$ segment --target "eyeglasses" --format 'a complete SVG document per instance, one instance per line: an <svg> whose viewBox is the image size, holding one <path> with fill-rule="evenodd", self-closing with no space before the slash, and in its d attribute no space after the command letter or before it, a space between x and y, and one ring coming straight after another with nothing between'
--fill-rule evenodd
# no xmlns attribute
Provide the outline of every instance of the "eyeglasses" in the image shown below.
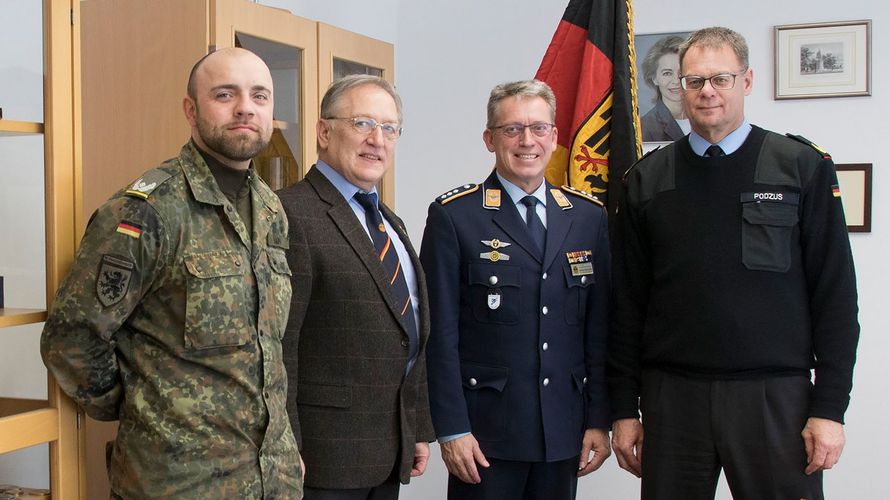
<svg viewBox="0 0 890 500"><path fill-rule="evenodd" d="M342 120L351 122L355 130L361 134L366 135L370 134L375 128L380 127L385 139L394 141L399 138L402 132L402 127L395 123L380 123L371 118L365 117L353 117L349 118L343 117L330 117L324 119L331 120Z"/></svg>
<svg viewBox="0 0 890 500"><path fill-rule="evenodd" d="M514 138L523 133L527 127L532 133L532 134L538 137L545 137L551 133L555 125L550 123L539 122L527 125L518 124L518 123L489 127L490 130L499 130L502 135L509 138Z"/></svg>
<svg viewBox="0 0 890 500"><path fill-rule="evenodd" d="M717 90L728 90L734 87L737 76L742 74L747 70L743 70L737 73L723 73L714 75L706 78L698 76L684 76L680 78L681 87L685 90L701 90L704 86L705 82L709 81L712 87Z"/></svg>

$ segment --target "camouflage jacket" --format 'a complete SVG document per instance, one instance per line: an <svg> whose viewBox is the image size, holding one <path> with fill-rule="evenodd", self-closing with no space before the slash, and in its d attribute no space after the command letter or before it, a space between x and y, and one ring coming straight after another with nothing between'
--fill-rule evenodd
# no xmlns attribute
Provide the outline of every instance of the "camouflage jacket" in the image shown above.
<svg viewBox="0 0 890 500"><path fill-rule="evenodd" d="M95 419L121 421L108 468L114 494L127 498L300 498L302 489L299 455L285 409L286 383L281 342L290 302L289 269L283 252L288 245L287 222L277 196L255 175L250 176L254 234L249 235L234 206L223 194L197 150L189 142L179 156L148 172L99 208L90 221L71 270L58 292L41 338L42 357L61 387Z"/></svg>

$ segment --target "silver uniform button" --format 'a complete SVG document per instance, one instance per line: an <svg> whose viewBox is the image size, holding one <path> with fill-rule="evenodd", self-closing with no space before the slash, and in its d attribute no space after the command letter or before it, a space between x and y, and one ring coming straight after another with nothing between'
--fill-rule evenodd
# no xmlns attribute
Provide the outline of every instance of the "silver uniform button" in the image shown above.
<svg viewBox="0 0 890 500"><path fill-rule="evenodd" d="M549 378L545 378L543 381L543 386L545 386L545 387L549 385Z"/></svg>
<svg viewBox="0 0 890 500"><path fill-rule="evenodd" d="M548 343L546 342L544 342L542 346L542 350L545 351L547 351L549 347Z"/></svg>
<svg viewBox="0 0 890 500"><path fill-rule="evenodd" d="M543 273L542 278L544 280L546 280L548 276L547 272Z"/></svg>
<svg viewBox="0 0 890 500"><path fill-rule="evenodd" d="M580 281L581 281L582 284L585 284L587 280L587 277L586 276L582 276Z"/></svg>
<svg viewBox="0 0 890 500"><path fill-rule="evenodd" d="M543 315L547 315L548 313L548 308L549 307L546 306L542 307L542 313Z"/></svg>
<svg viewBox="0 0 890 500"><path fill-rule="evenodd" d="M588 379L587 379L586 375L583 379L583 384L586 384Z"/></svg>
<svg viewBox="0 0 890 500"><path fill-rule="evenodd" d="M493 275L489 277L488 281L490 285L496 285L498 282L498 277Z"/></svg>
<svg viewBox="0 0 890 500"><path fill-rule="evenodd" d="M470 378L468 382L469 382L470 386L476 386L477 384L477 380L474 378Z"/></svg>

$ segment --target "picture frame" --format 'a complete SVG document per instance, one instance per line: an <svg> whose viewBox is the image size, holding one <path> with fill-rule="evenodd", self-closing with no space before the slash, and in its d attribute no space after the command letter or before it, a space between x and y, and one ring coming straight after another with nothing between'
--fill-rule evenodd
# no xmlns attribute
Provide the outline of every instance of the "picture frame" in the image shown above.
<svg viewBox="0 0 890 500"><path fill-rule="evenodd" d="M871 232L872 188L872 164L868 163L858 164L835 164L842 202L849 232Z"/></svg>
<svg viewBox="0 0 890 500"><path fill-rule="evenodd" d="M861 96L871 95L871 19L865 20L775 26L775 100L790 99Z"/></svg>
<svg viewBox="0 0 890 500"><path fill-rule="evenodd" d="M638 110L641 120L643 143L644 152L660 145L667 144L685 135L685 131L678 135L680 128L668 127L669 116L665 116L666 110L662 108L659 119L655 118L653 110L661 98L661 91L655 82L647 79L647 73L652 73L657 67L657 62L659 54L663 55L666 48L665 44L675 48L677 40L685 40L693 31L692 30L667 32L634 34L634 41L635 50L637 55L636 62L637 69L636 88L638 99ZM677 79L674 86L679 89L679 67L677 67ZM675 93L674 97L679 99L679 95Z"/></svg>

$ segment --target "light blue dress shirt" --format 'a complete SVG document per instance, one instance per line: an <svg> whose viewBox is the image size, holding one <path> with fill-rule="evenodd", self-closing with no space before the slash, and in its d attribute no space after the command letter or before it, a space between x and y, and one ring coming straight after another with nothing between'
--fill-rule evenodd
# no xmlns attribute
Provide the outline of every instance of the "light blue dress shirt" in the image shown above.
<svg viewBox="0 0 890 500"><path fill-rule="evenodd" d="M319 159L314 167L327 178L346 200L356 216L360 224L364 229L369 239L373 243L369 229L366 223L365 210L354 197L356 193L365 191L352 184L333 168ZM388 220L383 216L383 221L388 235L391 240L399 258L411 299L415 318L415 323L418 328L418 336L420 327L419 308L416 273L413 263L401 239ZM412 368L416 360L412 359L408 363L406 374ZM378 202L376 187L369 192L374 195L374 201Z"/></svg>
<svg viewBox="0 0 890 500"><path fill-rule="evenodd" d="M512 201L513 201L523 221L527 223L526 217L527 211L526 207L521 200L530 194L507 180L498 172L496 172L497 177ZM531 195L538 199L540 203L536 204L535 210L545 229L547 226L546 201L546 182L542 181L541 185Z"/></svg>
<svg viewBox="0 0 890 500"><path fill-rule="evenodd" d="M726 155L731 154L740 148L747 138L753 128L747 120L743 120L742 124L736 129L716 144L721 147ZM700 156L704 156L707 149L711 144L693 130L689 135L689 141L694 153Z"/></svg>

